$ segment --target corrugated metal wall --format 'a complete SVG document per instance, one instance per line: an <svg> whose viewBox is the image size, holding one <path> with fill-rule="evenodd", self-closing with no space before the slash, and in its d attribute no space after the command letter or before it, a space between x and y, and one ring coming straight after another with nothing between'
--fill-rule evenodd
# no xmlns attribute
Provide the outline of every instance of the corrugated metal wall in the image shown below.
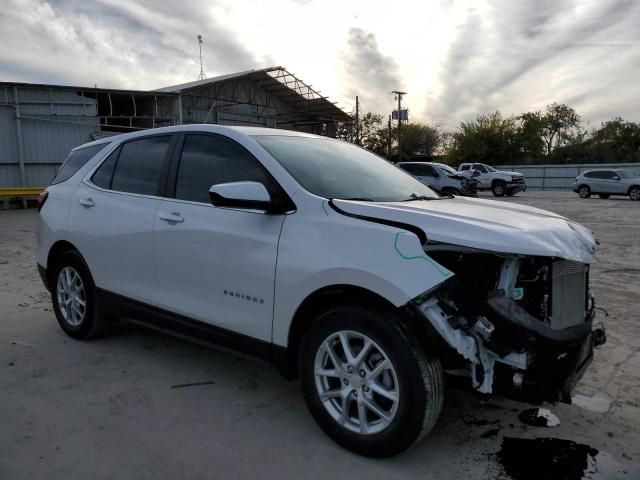
<svg viewBox="0 0 640 480"><path fill-rule="evenodd" d="M28 187L45 186L51 181L60 164L66 157L72 148L92 140L91 134L99 130L96 101L90 98L84 97L71 90L57 90L53 88L15 87L5 86L0 95L0 187L13 187L24 186ZM22 156L24 167L24 182L20 170L20 154L19 131L22 137Z"/></svg>
<svg viewBox="0 0 640 480"><path fill-rule="evenodd" d="M527 187L533 190L572 190L575 178L581 173L587 170L595 169L618 168L625 168L640 171L640 164L621 163L623 164L583 164L561 165L505 165L495 166L496 169L519 172L525 176Z"/></svg>

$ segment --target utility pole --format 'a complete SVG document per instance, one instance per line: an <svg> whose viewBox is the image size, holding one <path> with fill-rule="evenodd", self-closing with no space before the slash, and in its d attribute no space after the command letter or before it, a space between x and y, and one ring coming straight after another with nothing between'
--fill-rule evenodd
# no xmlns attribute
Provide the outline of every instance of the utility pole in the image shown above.
<svg viewBox="0 0 640 480"><path fill-rule="evenodd" d="M401 159L402 143L401 136L402 113L401 106L402 96L406 94L406 92L396 91L392 91L391 93L395 94L397 99L398 105L398 161L402 160Z"/></svg>
<svg viewBox="0 0 640 480"><path fill-rule="evenodd" d="M359 100L358 96L355 97L356 101L356 105L355 124L355 143L356 145L360 145L360 130L359 109Z"/></svg>
<svg viewBox="0 0 640 480"><path fill-rule="evenodd" d="M202 36L197 34L197 38L199 43L199 48L200 68L201 66L200 72L198 78L198 80L202 80L206 78L206 76L203 70L202 55Z"/></svg>
<svg viewBox="0 0 640 480"><path fill-rule="evenodd" d="M388 159L391 160L391 155L392 137L391 116L392 115L389 115L388 122Z"/></svg>

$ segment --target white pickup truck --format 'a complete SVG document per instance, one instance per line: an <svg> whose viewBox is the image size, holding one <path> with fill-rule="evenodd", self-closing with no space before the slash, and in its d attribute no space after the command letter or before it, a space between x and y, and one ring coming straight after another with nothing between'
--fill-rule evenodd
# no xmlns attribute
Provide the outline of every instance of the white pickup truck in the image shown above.
<svg viewBox="0 0 640 480"><path fill-rule="evenodd" d="M494 196L501 197L505 195L511 196L521 191L526 191L526 184L523 174L517 172L505 171L500 171L488 165L480 163L462 163L457 170L471 177L476 170L480 174L474 177L478 181L477 188L478 191L491 190Z"/></svg>

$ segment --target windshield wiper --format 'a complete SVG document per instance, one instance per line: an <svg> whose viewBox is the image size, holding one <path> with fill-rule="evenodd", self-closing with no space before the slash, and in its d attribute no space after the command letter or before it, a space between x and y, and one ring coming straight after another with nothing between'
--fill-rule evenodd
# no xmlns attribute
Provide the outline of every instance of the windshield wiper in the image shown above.
<svg viewBox="0 0 640 480"><path fill-rule="evenodd" d="M402 200L402 202L416 201L421 200L435 200L439 199L436 197L429 197L413 193L411 193L408 199Z"/></svg>
<svg viewBox="0 0 640 480"><path fill-rule="evenodd" d="M354 197L352 198L338 198L339 200L352 201L359 201L372 202L375 200L368 198L358 197Z"/></svg>

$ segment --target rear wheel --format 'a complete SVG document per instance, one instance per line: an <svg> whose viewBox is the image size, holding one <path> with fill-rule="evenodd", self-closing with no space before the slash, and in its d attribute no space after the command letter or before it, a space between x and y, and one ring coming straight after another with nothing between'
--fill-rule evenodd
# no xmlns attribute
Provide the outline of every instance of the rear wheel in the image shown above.
<svg viewBox="0 0 640 480"><path fill-rule="evenodd" d="M69 251L62 254L55 262L52 268L52 301L56 317L61 327L69 336L79 339L88 339L101 336L108 332L110 323L100 310L92 277L81 256L76 251Z"/></svg>
<svg viewBox="0 0 640 480"><path fill-rule="evenodd" d="M300 375L303 393L311 413L325 433L342 446L357 453L372 457L388 457L402 452L428 432L434 425L442 407L443 397L443 380L441 366L436 358L425 354L415 340L393 314L385 314L356 307L344 306L326 312L320 315L303 339L300 356Z"/></svg>
<svg viewBox="0 0 640 480"><path fill-rule="evenodd" d="M583 185L579 187L578 192L579 196L584 199L588 198L591 196L591 192L589 187L585 185Z"/></svg>
<svg viewBox="0 0 640 480"><path fill-rule="evenodd" d="M640 187L638 186L633 186L629 191L629 197L633 200L637 201L640 200Z"/></svg>
<svg viewBox="0 0 640 480"><path fill-rule="evenodd" d="M608 199L610 196L610 194L601 194L603 193L597 195L602 199Z"/></svg>
<svg viewBox="0 0 640 480"><path fill-rule="evenodd" d="M506 184L501 181L497 181L492 184L492 191L493 195L497 197L501 197L505 195L506 191Z"/></svg>

